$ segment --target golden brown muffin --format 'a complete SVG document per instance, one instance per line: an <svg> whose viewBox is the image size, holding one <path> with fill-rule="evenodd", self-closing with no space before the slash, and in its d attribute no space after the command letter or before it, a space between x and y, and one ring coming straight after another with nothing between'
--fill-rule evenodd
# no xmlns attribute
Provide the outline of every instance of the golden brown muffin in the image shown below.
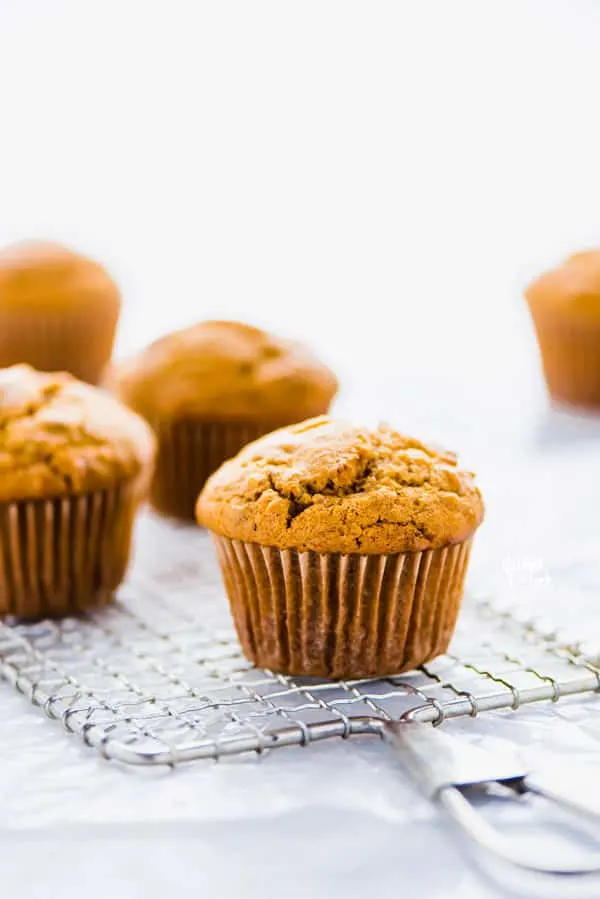
<svg viewBox="0 0 600 899"><path fill-rule="evenodd" d="M536 331L546 380L551 397L559 402L591 408L600 408L600 249L574 254L558 267L541 275L527 287L526 296Z"/></svg>
<svg viewBox="0 0 600 899"><path fill-rule="evenodd" d="M65 370L90 383L98 383L111 356L121 303L118 289L103 267L94 261L56 244L40 242L32 242L14 245L0 252L0 368L26 362L38 369L48 371Z"/></svg>
<svg viewBox="0 0 600 899"><path fill-rule="evenodd" d="M166 514L193 520L196 500L208 476L225 460L234 455L248 442L280 426L326 412L337 389L337 380L329 369L321 363L302 345L277 338L251 326L234 322L209 321L165 336L114 371L111 382L120 398L149 421L158 436L159 448L157 468L151 491L151 501L157 510Z"/></svg>
<svg viewBox="0 0 600 899"><path fill-rule="evenodd" d="M43 374L24 364L0 370L0 613L29 619L75 613L108 602L124 576L129 556L131 532L135 511L149 484L154 453L154 438L146 423L114 398L63 373Z"/></svg>
<svg viewBox="0 0 600 899"><path fill-rule="evenodd" d="M439 452L384 426L371 431L322 416L262 437L223 465L208 481L197 503L198 521L213 532L238 634L247 657L259 666L289 674L325 677L381 676L408 670L445 651L456 622L473 534L483 519L483 503L472 474L459 469L454 454Z"/></svg>

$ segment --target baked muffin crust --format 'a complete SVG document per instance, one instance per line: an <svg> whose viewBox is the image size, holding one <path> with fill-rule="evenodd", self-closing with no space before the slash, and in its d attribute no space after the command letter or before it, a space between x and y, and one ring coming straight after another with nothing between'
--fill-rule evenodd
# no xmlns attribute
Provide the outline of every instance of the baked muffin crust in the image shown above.
<svg viewBox="0 0 600 899"><path fill-rule="evenodd" d="M337 380L331 371L300 344L280 339L261 330L238 322L207 321L162 337L134 357L115 369L111 378L111 385L126 403L150 420L155 416L201 419L209 421L254 421L292 422L321 413L337 392Z"/></svg>
<svg viewBox="0 0 600 899"><path fill-rule="evenodd" d="M459 468L455 454L440 452L385 426L370 430L323 416L270 433L244 448L237 456L223 465L208 481L197 503L197 521L223 537L284 549L311 550L321 553L349 553L378 554L422 551L465 541L481 523L484 511L482 497L472 474Z"/></svg>
<svg viewBox="0 0 600 899"><path fill-rule="evenodd" d="M574 323L594 322L600 326L600 250L588 250L571 255L560 265L544 273L530 283L525 292L526 298L533 310L563 315Z"/></svg>
<svg viewBox="0 0 600 899"><path fill-rule="evenodd" d="M111 396L64 373L41 373L26 365L17 365L0 371L0 501L56 497L108 488L149 468L154 454L154 437L146 423Z"/></svg>
<svg viewBox="0 0 600 899"><path fill-rule="evenodd" d="M120 296L116 285L102 266L93 260L58 244L41 241L28 241L9 246L0 251L0 305L4 308L13 308L17 310L53 310L58 311L69 309L74 305L88 306L98 303L119 309L120 305Z"/></svg>

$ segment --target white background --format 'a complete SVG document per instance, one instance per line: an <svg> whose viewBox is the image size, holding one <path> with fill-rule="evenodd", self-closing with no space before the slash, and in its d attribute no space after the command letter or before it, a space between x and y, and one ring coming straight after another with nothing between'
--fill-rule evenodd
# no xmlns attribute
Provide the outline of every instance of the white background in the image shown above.
<svg viewBox="0 0 600 899"><path fill-rule="evenodd" d="M339 410L358 417L381 418L464 451L491 491L488 531L488 553L498 566L502 552L543 554L547 535L591 538L597 504L594 455L586 455L589 474L561 448L575 436L597 439L597 424L548 412L522 289L528 278L570 251L600 244L600 51L600 4L591 0L385 2L256 0L200 2L0 0L0 243L32 237L62 240L105 261L121 284L126 304L117 352L128 352L167 329L205 317L239 317L309 341L342 375ZM483 896L486 889L433 825L402 854L395 833L365 798L345 838L353 856L366 855L347 878L336 860L348 850L325 842L340 825L307 806L294 826L261 830L260 851L243 843L250 824L217 831L221 843L206 844L193 829L124 836L118 827L73 844L35 815L23 823L19 796L43 792L44 766L27 764L27 728L39 725L3 687L4 700L18 724L3 738L9 758L19 759L20 777L1 780L11 799L1 822L9 849L5 870L26 896L67 893L68 863L89 887L131 895L134 881L144 897L208 883L219 896L218 866L228 866L227 846L256 866L247 889L262 890L271 870L261 854L272 843L280 885L293 866L315 895L362 895L375 883L382 896L420 894L409 860L441 851L449 882L427 887L440 895ZM301 795L347 795L333 748L307 793L307 762L286 762L277 787L287 808ZM365 774L380 756L354 757L346 746L342 755L369 794L390 771ZM131 780L113 773L105 788L118 817ZM216 807L233 782L198 772ZM233 783L249 797L247 778L268 779L236 770ZM524 476L519 460L524 452L535 459ZM11 818L34 834L16 837ZM64 764L57 743L49 768ZM136 876L126 867L128 853L134 858ZM86 776L107 777L100 765ZM296 862L289 861L291 844L299 848ZM544 454L551 444L557 470ZM560 496L548 493L560 476ZM204 880L193 859L203 859Z"/></svg>
<svg viewBox="0 0 600 899"><path fill-rule="evenodd" d="M240 316L311 340L335 365L365 379L393 380L400 402L426 379L452 383L459 369L469 369L482 396L489 378L513 384L521 349L497 337L498 327L527 331L520 290L530 274L569 251L600 241L599 130L596 117L599 76L600 9L594 0L367 2L321 0L257 2L174 2L2 0L0 18L1 145L0 150L0 240L37 236L63 239L107 262L122 285L127 303L120 346L140 345L164 329L205 316Z"/></svg>

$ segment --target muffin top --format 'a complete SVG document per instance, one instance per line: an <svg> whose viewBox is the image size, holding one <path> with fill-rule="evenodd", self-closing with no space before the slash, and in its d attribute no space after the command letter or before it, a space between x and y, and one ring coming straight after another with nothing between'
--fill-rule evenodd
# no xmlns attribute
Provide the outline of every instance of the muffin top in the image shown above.
<svg viewBox="0 0 600 899"><path fill-rule="evenodd" d="M40 373L25 364L0 370L0 501L56 497L108 488L149 468L154 454L154 438L146 423L112 397L63 373Z"/></svg>
<svg viewBox="0 0 600 899"><path fill-rule="evenodd" d="M81 303L88 306L96 303L109 304L119 309L120 297L117 287L103 267L95 261L58 244L32 241L15 244L0 251L0 308L13 307L28 311L55 309L59 311Z"/></svg>
<svg viewBox="0 0 600 899"><path fill-rule="evenodd" d="M563 263L538 277L526 288L525 295L532 309L542 311L547 310L566 315L574 319L600 321L600 250L589 250L574 254L566 259Z"/></svg>
<svg viewBox="0 0 600 899"><path fill-rule="evenodd" d="M198 417L208 420L272 421L276 424L296 421L325 412L337 390L337 380L330 370L300 344L283 340L245 324L225 321L207 321L162 337L116 369L112 376L112 385L127 404L148 418L159 415L175 418Z"/></svg>
<svg viewBox="0 0 600 899"><path fill-rule="evenodd" d="M471 473L458 469L455 454L437 451L384 425L372 431L323 416L273 432L249 445L211 476L197 502L197 520L212 531L230 538L284 549L293 548L303 551L376 554L426 550L465 540L478 527L483 517L483 501Z"/></svg>

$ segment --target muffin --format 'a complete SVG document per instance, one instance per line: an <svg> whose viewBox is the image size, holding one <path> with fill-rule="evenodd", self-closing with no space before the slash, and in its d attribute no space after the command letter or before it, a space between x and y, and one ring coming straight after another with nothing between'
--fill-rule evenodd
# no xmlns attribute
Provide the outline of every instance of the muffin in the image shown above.
<svg viewBox="0 0 600 899"><path fill-rule="evenodd" d="M107 603L124 576L129 556L133 520L136 509L147 488L154 455L154 436L145 422L110 396L63 373L45 374L23 364L0 371L0 614L29 619L67 615Z"/></svg>
<svg viewBox="0 0 600 899"><path fill-rule="evenodd" d="M409 670L445 651L455 627L473 536L483 517L483 502L472 474L459 470L454 454L440 452L384 426L368 431L346 422L320 417L263 436L221 467L208 481L197 503L198 521L212 531L236 627L245 655L258 666L286 674L335 678L356 678L390 675Z"/></svg>
<svg viewBox="0 0 600 899"><path fill-rule="evenodd" d="M600 249L574 254L556 268L541 275L527 287L526 296L539 343L544 373L550 395L557 402L589 408L600 408Z"/></svg>
<svg viewBox="0 0 600 899"><path fill-rule="evenodd" d="M121 303L117 287L105 270L97 263L64 247L52 243L32 242L10 246L0 253L0 368L26 362L39 370L52 371L65 370L82 380L97 384L111 356Z"/></svg>
<svg viewBox="0 0 600 899"><path fill-rule="evenodd" d="M149 422L158 436L158 460L150 496L153 505L160 513L193 521L196 500L209 475L250 441L276 428L327 412L338 385L335 376L303 346L277 338L251 326L235 322L208 321L163 337L115 370L111 382L119 397Z"/></svg>

